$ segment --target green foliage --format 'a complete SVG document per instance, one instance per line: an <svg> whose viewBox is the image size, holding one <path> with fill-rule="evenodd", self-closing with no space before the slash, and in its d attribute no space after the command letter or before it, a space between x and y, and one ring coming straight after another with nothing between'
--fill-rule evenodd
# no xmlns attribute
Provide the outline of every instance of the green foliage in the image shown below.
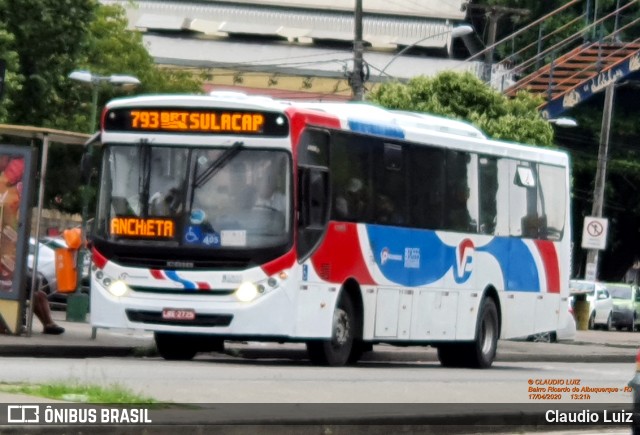
<svg viewBox="0 0 640 435"><path fill-rule="evenodd" d="M157 67L144 45L140 33L128 30L125 11L120 5L100 5L97 0L0 0L0 57L7 61L7 71L4 96L0 109L0 122L91 133L92 87L67 78L73 70L86 70L97 75L125 74L137 77L143 84L137 89L120 89L106 84L98 86L98 115L108 100L133 93L201 92L202 78L189 72ZM82 192L78 169L83 147L57 144L51 147L45 191L45 205L75 214L80 211L84 197L95 197L95 187L88 187ZM20 143L19 139L12 138L13 143Z"/></svg>
<svg viewBox="0 0 640 435"><path fill-rule="evenodd" d="M75 66L82 49L82 44L88 34L88 24L92 21L97 4L96 0L6 0L0 13L9 33L14 36L14 46L19 56L19 73L24 77L20 95L15 99L9 119L13 123L48 127L52 126L52 119L59 115L58 108L63 105L69 94L70 85L65 77Z"/></svg>
<svg viewBox="0 0 640 435"><path fill-rule="evenodd" d="M44 384L36 384L0 385L1 390L13 393L18 393L58 400L64 400L78 402L120 404L145 404L158 403L155 399L137 394L126 388L117 384L106 387L96 385L82 384L76 381L61 381Z"/></svg>
<svg viewBox="0 0 640 435"><path fill-rule="evenodd" d="M540 103L539 99L525 92L519 93L516 98L510 99L486 85L471 73L457 73L448 71L443 72L432 78L422 76L411 79L405 84L397 82L384 83L368 95L369 100L387 108L428 113L470 121L493 138L536 145L552 146L553 142L553 130L547 121L542 118L537 109Z"/></svg>
<svg viewBox="0 0 640 435"><path fill-rule="evenodd" d="M120 5L102 5L96 8L95 17L89 25L87 37L84 42L82 50L72 70L87 70L97 75L123 74L137 77L142 84L136 89L124 89L106 85L100 86L98 105L100 109L106 102L114 98L133 93L153 93L178 92L195 93L201 90L202 80L188 72L159 68L144 46L141 33L128 30L125 10ZM66 101L67 108L54 121L55 126L62 129L88 132L92 123L91 116L91 88L78 83L70 83L73 87L74 91ZM74 114L70 117L66 114Z"/></svg>

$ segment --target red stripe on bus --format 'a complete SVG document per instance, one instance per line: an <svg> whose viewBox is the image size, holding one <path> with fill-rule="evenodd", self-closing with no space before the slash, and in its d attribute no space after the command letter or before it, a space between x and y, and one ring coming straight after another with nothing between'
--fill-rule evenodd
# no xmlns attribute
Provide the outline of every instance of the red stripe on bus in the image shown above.
<svg viewBox="0 0 640 435"><path fill-rule="evenodd" d="M341 283L350 278L354 278L362 285L370 285L375 284L366 264L357 231L357 225L353 223L345 223L331 222L324 239L317 251L311 256L311 261L316 272L323 280L335 283Z"/></svg>
<svg viewBox="0 0 640 435"><path fill-rule="evenodd" d="M162 280L166 279L163 274L161 270L154 269L150 269L150 272L153 278Z"/></svg>
<svg viewBox="0 0 640 435"><path fill-rule="evenodd" d="M266 275L271 276L286 269L293 267L296 259L296 254L294 247L284 255L261 266Z"/></svg>
<svg viewBox="0 0 640 435"><path fill-rule="evenodd" d="M554 243L552 241L536 240L534 242L541 256L545 271L547 283L547 292L552 293L560 293L560 279L559 262L558 257Z"/></svg>

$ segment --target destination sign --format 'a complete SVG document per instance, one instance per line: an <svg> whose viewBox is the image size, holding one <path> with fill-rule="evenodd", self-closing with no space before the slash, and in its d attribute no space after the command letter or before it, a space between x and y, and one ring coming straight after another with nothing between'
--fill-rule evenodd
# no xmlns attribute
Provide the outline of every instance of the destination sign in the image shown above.
<svg viewBox="0 0 640 435"><path fill-rule="evenodd" d="M188 108L116 108L108 111L104 119L104 131L129 131L146 132L245 135L256 135L276 137L283 137L288 135L288 124L286 116L280 113L240 110Z"/></svg>
<svg viewBox="0 0 640 435"><path fill-rule="evenodd" d="M175 237L175 223L172 219L154 218L122 217L116 217L111 219L110 226L110 232L112 236L147 238L157 238L170 239Z"/></svg>

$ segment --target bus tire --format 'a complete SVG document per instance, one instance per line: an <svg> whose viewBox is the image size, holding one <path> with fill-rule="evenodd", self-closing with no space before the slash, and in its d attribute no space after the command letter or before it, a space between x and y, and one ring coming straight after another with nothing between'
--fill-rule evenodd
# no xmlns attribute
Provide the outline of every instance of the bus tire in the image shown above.
<svg viewBox="0 0 640 435"><path fill-rule="evenodd" d="M478 319L476 330L476 337L474 341L469 343L449 343L438 346L438 358L442 366L447 367L486 368L491 367L496 353L498 336L499 334L497 309L494 302L491 298L485 298L482 303Z"/></svg>
<svg viewBox="0 0 640 435"><path fill-rule="evenodd" d="M355 313L352 301L348 296L343 294L340 298L336 307L333 318L332 331L332 336L330 340L320 340L310 341L306 343L308 355L312 363L316 365L333 366L341 366L350 362L353 357L357 360L361 354L354 353Z"/></svg>
<svg viewBox="0 0 640 435"><path fill-rule="evenodd" d="M372 351L373 347L371 343L365 342L359 339L355 339L353 344L352 349L348 359L348 364L355 364L360 360L364 353Z"/></svg>
<svg viewBox="0 0 640 435"><path fill-rule="evenodd" d="M495 358L499 333L499 326L497 309L494 301L490 298L484 298L481 307L476 328L476 336L475 341L469 344L468 361L468 366L474 368L490 368Z"/></svg>
<svg viewBox="0 0 640 435"><path fill-rule="evenodd" d="M190 335L182 334L159 332L154 332L154 338L157 350L161 357L166 360L190 360L194 358L198 350L196 338Z"/></svg>

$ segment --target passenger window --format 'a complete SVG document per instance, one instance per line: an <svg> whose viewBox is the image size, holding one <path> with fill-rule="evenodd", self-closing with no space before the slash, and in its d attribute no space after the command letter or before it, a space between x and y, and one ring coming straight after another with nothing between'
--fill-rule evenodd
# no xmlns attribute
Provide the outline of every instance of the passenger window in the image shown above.
<svg viewBox="0 0 640 435"><path fill-rule="evenodd" d="M538 212L540 216L544 218L543 225L540 229L540 237L550 240L560 240L563 238L564 226L566 215L566 189L561 188L566 184L566 171L564 168L547 165L539 165L538 169L539 175L539 195Z"/></svg>
<svg viewBox="0 0 640 435"><path fill-rule="evenodd" d="M494 234L497 221L498 185L497 158L479 157L479 206L480 210L479 227L479 232L483 234Z"/></svg>
<svg viewBox="0 0 640 435"><path fill-rule="evenodd" d="M455 151L447 151L446 157L445 200L445 212L443 229L452 231L469 232L476 233L478 225L478 198L477 185L475 181L477 178L477 155Z"/></svg>

